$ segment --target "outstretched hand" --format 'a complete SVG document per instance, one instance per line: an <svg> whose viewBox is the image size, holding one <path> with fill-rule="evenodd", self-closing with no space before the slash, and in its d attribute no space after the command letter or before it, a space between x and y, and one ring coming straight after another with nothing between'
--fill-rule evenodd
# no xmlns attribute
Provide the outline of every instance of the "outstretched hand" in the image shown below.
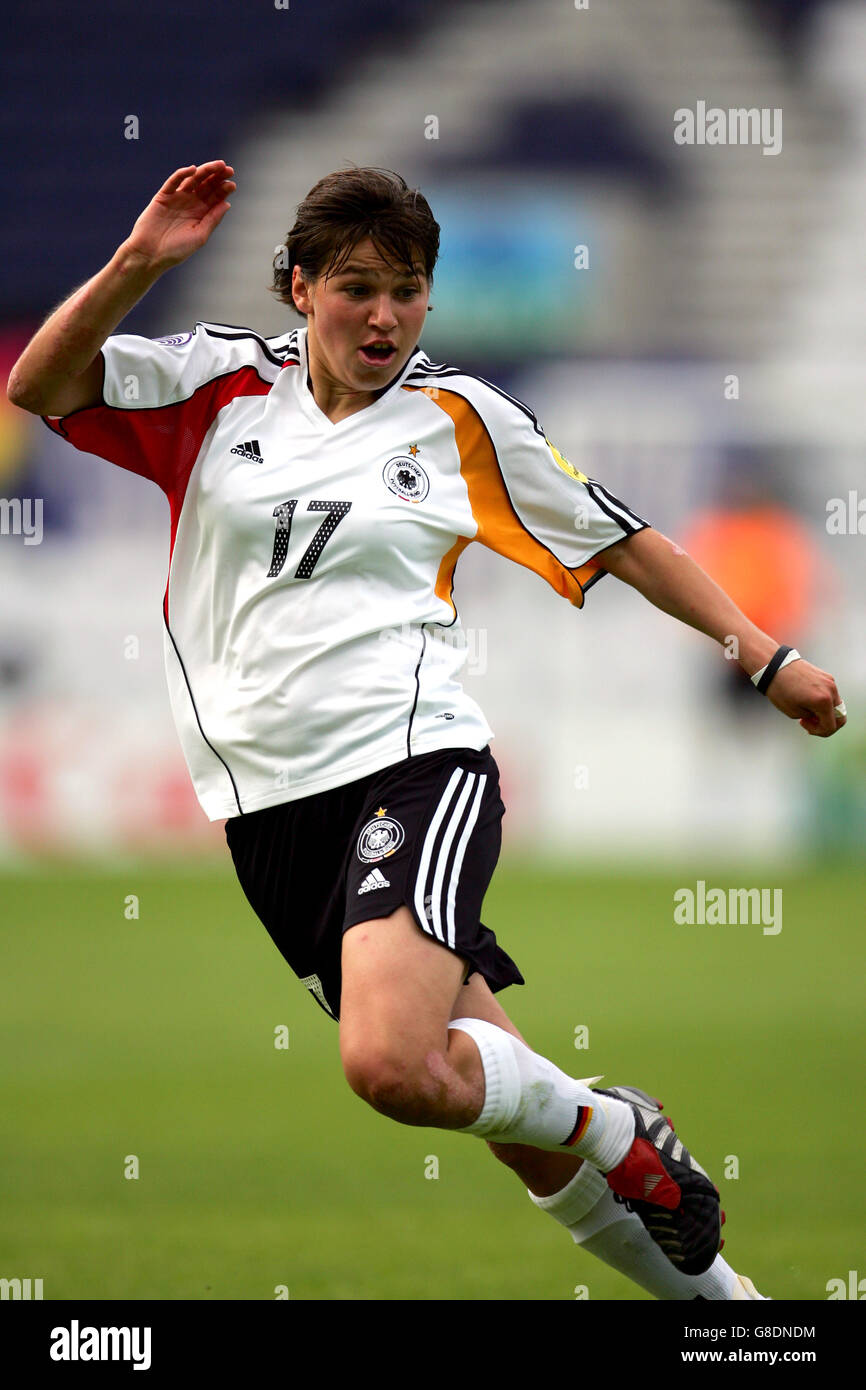
<svg viewBox="0 0 866 1390"><path fill-rule="evenodd" d="M767 698L780 710L790 718L798 719L802 728L809 734L821 737L830 737L846 725L846 715L839 713L837 707L845 708L835 682L830 674L800 658L779 670L767 689Z"/></svg>
<svg viewBox="0 0 866 1390"><path fill-rule="evenodd" d="M150 265L162 270L181 263L204 245L231 206L226 197L238 187L233 180L234 170L221 159L198 166L189 166L176 170L166 181L137 220L126 242L127 249L140 256Z"/></svg>

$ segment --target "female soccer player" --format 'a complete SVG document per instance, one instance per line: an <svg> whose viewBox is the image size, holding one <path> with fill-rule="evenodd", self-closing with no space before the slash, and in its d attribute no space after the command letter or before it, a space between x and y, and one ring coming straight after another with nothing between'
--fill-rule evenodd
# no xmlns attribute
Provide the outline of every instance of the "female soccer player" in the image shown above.
<svg viewBox="0 0 866 1390"><path fill-rule="evenodd" d="M682 550L561 456L525 405L453 366L432 363L419 347L438 252L439 228L424 197L391 172L356 168L323 178L305 199L274 267L274 291L306 324L268 341L245 329L199 322L193 332L153 341L113 331L159 276L203 246L229 209L234 169L219 160L172 173L108 264L47 319L12 370L8 396L74 445L156 481L171 502L171 556L164 605L166 664L174 715L197 793L210 819L225 818L228 842L243 890L289 964L340 1027L342 1065L351 1088L379 1112L403 1123L480 1135L574 1239L662 1299L759 1297L718 1255L721 1223L717 1190L646 1094L633 1088L593 1089L529 1049L494 995L522 975L480 920L481 904L499 853L502 808L487 722L457 681L465 650L452 592L456 559L472 539L536 571L576 607L605 572L637 588L651 603L721 642L736 636L741 663L774 705L812 734L828 737L846 722L834 679L756 628Z"/></svg>

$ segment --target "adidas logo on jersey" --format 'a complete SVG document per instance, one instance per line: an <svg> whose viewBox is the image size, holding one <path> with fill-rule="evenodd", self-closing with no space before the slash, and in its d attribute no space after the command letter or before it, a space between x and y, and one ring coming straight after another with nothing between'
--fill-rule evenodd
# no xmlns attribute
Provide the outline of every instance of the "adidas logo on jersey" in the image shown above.
<svg viewBox="0 0 866 1390"><path fill-rule="evenodd" d="M374 869L371 873L366 876L358 890L358 895L378 889L390 886L390 882L386 879L379 869Z"/></svg>
<svg viewBox="0 0 866 1390"><path fill-rule="evenodd" d="M265 462L260 454L260 445L257 439L252 440L244 442L233 447L230 452L252 462L260 464Z"/></svg>

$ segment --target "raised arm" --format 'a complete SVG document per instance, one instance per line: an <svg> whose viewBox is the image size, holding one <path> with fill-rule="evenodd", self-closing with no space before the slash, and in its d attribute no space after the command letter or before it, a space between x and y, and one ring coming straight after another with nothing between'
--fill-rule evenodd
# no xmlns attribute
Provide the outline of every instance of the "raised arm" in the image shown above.
<svg viewBox="0 0 866 1390"><path fill-rule="evenodd" d="M116 327L165 271L187 259L207 241L230 207L226 196L236 188L232 168L219 159L200 166L188 166L174 172L138 218L130 234L105 267L64 301L40 327L12 369L6 388L9 401L33 414L59 416L102 402L104 364L99 350Z"/></svg>
<svg viewBox="0 0 866 1390"><path fill-rule="evenodd" d="M699 567L683 549L651 527L608 548L599 559L605 570L635 588L658 608L724 645L736 639L734 650L741 666L751 677L770 662L781 643L756 627L737 607L727 594ZM791 662L774 675L766 693L771 702L790 718L796 718L809 734L830 737L847 722L844 715L836 712L842 701L832 676L802 659Z"/></svg>

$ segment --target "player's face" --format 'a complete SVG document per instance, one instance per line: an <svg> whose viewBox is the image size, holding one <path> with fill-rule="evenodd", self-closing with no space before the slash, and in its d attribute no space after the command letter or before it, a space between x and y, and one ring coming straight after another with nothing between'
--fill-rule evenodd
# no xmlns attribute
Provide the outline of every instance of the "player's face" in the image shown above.
<svg viewBox="0 0 866 1390"><path fill-rule="evenodd" d="M419 263L412 272L392 266L382 258L369 238L357 244L338 273L306 285L296 266L293 286L297 304L306 312L310 367L315 379L316 367L332 385L351 392L370 393L382 389L400 372L420 339L429 297L429 284Z"/></svg>

